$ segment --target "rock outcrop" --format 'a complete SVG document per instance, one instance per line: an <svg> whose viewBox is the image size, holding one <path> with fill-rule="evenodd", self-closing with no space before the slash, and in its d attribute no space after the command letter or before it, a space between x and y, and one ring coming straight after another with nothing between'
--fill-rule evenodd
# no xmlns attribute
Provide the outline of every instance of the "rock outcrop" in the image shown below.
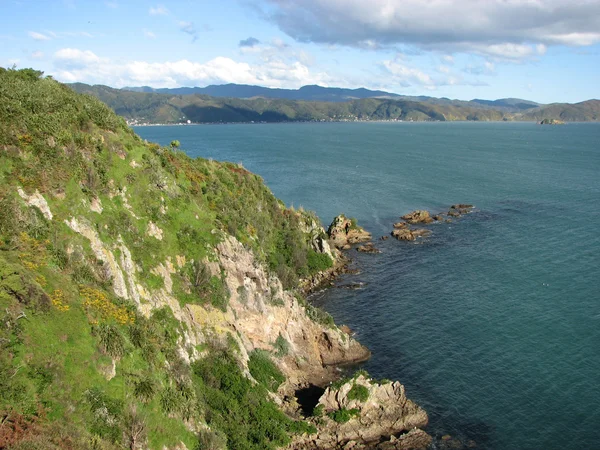
<svg viewBox="0 0 600 450"><path fill-rule="evenodd" d="M420 429L428 424L428 418L426 412L406 397L404 386L398 382L378 383L360 374L355 378L348 381L338 388L332 386L328 387L320 398L315 409L323 416L312 420L317 426L319 432L315 435L297 437L289 449L330 449L345 448L415 449L426 448L431 442L431 437Z"/></svg>
<svg viewBox="0 0 600 450"><path fill-rule="evenodd" d="M343 214L335 217L328 229L327 233L330 239L337 248L348 248L350 245L362 242L366 242L371 240L371 234L356 224L355 220L347 218Z"/></svg>
<svg viewBox="0 0 600 450"><path fill-rule="evenodd" d="M396 229L391 232L392 236L399 240L413 241L420 237L424 237L430 235L432 231L425 229L419 229L399 228L401 229Z"/></svg>
<svg viewBox="0 0 600 450"><path fill-rule="evenodd" d="M432 223L434 221L431 217L429 212L425 210L416 210L412 212L401 217L402 219L406 221L410 224L417 224L421 223L426 224Z"/></svg>
<svg viewBox="0 0 600 450"><path fill-rule="evenodd" d="M234 238L228 235L217 247L219 266L225 275L225 282L230 293L229 308L225 313L217 314L218 318L211 325L230 330L239 335L244 347L248 352L254 349L273 350L273 343L281 336L289 345L289 353L278 360L278 365L288 378L289 385L297 386L311 384L321 385L336 377L335 365L363 361L370 357L370 351L335 326L330 326L316 322L309 317L307 310L291 292L284 290L279 279L274 276L269 276L265 269L257 262L253 254ZM201 325L208 325L200 317Z"/></svg>

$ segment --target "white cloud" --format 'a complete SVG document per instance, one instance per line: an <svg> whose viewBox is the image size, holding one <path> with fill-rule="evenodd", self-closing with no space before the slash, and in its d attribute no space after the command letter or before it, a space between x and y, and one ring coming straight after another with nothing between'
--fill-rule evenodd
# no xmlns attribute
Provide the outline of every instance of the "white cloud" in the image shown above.
<svg viewBox="0 0 600 450"><path fill-rule="evenodd" d="M419 69L406 66L406 65L397 61L390 60L386 60L382 62L383 67L392 75L397 83L404 87L407 87L416 84L428 88L435 88L436 83L433 80L429 75Z"/></svg>
<svg viewBox="0 0 600 450"><path fill-rule="evenodd" d="M67 48L58 51L54 56L55 78L67 82L82 82L108 85L117 87L141 85L148 85L156 87L199 86L228 83L254 84L270 87L298 87L308 84L328 85L333 79L325 73L314 73L305 65L298 61L291 62L275 61L257 64L251 64L224 57L218 57L204 63L185 60L161 62L131 61L119 62L100 57L88 50L84 51L77 49Z"/></svg>
<svg viewBox="0 0 600 450"><path fill-rule="evenodd" d="M47 35L41 33L30 31L29 30L28 35L35 40L39 41L43 41L52 40L50 39L52 38Z"/></svg>
<svg viewBox="0 0 600 450"><path fill-rule="evenodd" d="M167 15L169 14L169 10L162 5L159 5L155 7L150 7L149 12L150 15Z"/></svg>
<svg viewBox="0 0 600 450"><path fill-rule="evenodd" d="M107 61L99 57L89 50L83 51L72 48L65 48L60 50L59 50L54 54L55 62L61 67L71 70L81 70L91 66L98 66Z"/></svg>
<svg viewBox="0 0 600 450"><path fill-rule="evenodd" d="M345 0L253 0L262 10L264 17L278 25L280 29L298 41L350 46L367 49L378 49L396 45L409 45L425 50L434 50L448 53L475 51L479 53L509 59L523 59L543 54L536 46L566 45L575 46L593 45L600 42L600 0L461 0Z"/></svg>

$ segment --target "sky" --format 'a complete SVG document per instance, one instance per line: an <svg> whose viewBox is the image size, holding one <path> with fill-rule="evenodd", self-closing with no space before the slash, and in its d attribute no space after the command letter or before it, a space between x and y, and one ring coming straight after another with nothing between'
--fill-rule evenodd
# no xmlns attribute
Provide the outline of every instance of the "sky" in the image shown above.
<svg viewBox="0 0 600 450"><path fill-rule="evenodd" d="M232 83L259 85L276 88L295 88L311 84L334 87L379 89L405 95L424 95L465 100L516 97L544 103L559 102L577 102L600 97L600 0L181 0L160 2L135 0L0 0L0 67L36 68L60 81L107 85L118 88L129 86L174 87Z"/></svg>

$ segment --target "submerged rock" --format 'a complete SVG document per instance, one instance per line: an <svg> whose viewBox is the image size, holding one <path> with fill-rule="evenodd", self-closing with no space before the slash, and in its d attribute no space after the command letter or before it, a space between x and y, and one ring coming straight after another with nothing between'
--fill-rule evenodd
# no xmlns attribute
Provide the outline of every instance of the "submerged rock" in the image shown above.
<svg viewBox="0 0 600 450"><path fill-rule="evenodd" d="M381 253L381 250L377 249L372 242L367 243L358 247L357 246L357 251L365 253L377 254Z"/></svg>

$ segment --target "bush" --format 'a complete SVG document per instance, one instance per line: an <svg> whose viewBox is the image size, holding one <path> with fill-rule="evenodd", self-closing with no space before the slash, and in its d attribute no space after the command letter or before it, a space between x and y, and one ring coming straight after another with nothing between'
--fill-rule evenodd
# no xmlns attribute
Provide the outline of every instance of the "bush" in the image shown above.
<svg viewBox="0 0 600 450"><path fill-rule="evenodd" d="M120 330L114 324L102 324L97 327L96 332L99 338L99 342L100 346L105 353L113 358L120 358L125 353L125 339Z"/></svg>
<svg viewBox="0 0 600 450"><path fill-rule="evenodd" d="M350 390L347 395L348 400L357 400L361 402L365 402L369 396L369 392L368 388L360 384L354 384Z"/></svg>
<svg viewBox="0 0 600 450"><path fill-rule="evenodd" d="M248 366L250 373L259 383L272 392L276 392L278 388L285 380L285 376L279 370L271 360L267 352L259 350L254 350L250 355Z"/></svg>
<svg viewBox="0 0 600 450"><path fill-rule="evenodd" d="M338 423L345 423L354 417L359 416L360 410L356 408L350 409L343 408L338 410L328 413L328 416L333 420Z"/></svg>
<svg viewBox="0 0 600 450"><path fill-rule="evenodd" d="M311 249L309 249L307 256L308 259L307 263L310 274L312 274L326 270L333 266L333 262L331 258L327 254L323 253L319 253Z"/></svg>

